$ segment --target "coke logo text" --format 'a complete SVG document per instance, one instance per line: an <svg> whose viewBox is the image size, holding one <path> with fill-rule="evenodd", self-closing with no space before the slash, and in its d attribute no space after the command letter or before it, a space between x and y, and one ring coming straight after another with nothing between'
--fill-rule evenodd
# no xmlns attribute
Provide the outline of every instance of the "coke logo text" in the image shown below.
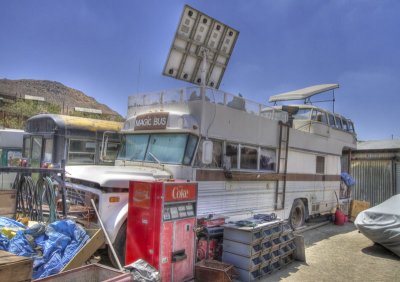
<svg viewBox="0 0 400 282"><path fill-rule="evenodd" d="M183 187L177 186L178 187L174 187L172 191L172 198L175 199L184 199L188 197L189 195L189 191Z"/></svg>

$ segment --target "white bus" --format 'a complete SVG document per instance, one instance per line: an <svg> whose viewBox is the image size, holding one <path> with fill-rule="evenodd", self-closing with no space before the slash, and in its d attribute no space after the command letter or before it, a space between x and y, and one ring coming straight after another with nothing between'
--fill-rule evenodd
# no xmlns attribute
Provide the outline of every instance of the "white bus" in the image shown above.
<svg viewBox="0 0 400 282"><path fill-rule="evenodd" d="M204 217L211 214L228 216L232 220L245 218L255 214L275 212L281 219L288 219L294 228L301 226L310 215L329 213L337 204L335 193L339 195L340 185L341 162L346 151L357 148L354 128L338 126L332 113L311 105L268 107L228 93L209 88L190 87L186 88L138 95L129 97L127 119L122 130L122 144L114 167L97 167L91 166L67 167L67 188L69 196L80 195L70 200L73 205L82 205L87 213L88 199L95 199L103 222L120 256L124 257L129 180L141 180L184 179L198 182L198 217ZM314 86L320 92L326 90L326 85ZM92 223L97 224L96 219L92 217Z"/></svg>

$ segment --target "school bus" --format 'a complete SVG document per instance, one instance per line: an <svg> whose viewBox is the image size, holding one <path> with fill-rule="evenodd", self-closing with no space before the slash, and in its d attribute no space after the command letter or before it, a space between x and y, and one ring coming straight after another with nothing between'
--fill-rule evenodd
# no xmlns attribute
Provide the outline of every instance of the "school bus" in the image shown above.
<svg viewBox="0 0 400 282"><path fill-rule="evenodd" d="M63 159L67 165L76 165L89 164L93 165L112 164L115 160L119 145L119 132L122 127L122 123L118 122L54 114L40 114L32 117L27 120L25 134L23 140L23 157L27 159L30 167L59 167ZM103 147L107 147L107 158L102 158L101 152ZM107 138L103 139L104 133L107 133ZM108 151L111 150L111 155Z"/></svg>

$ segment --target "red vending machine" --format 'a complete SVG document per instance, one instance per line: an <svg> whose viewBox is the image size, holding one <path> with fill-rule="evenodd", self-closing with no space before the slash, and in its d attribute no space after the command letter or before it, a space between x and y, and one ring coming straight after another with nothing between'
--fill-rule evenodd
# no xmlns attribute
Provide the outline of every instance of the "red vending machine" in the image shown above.
<svg viewBox="0 0 400 282"><path fill-rule="evenodd" d="M143 259L152 265L160 271L163 282L172 281L182 281L194 279L195 242L195 234L194 229L196 222L197 184L190 182L150 182L130 181L129 204L127 227L126 250L126 264L130 264L138 259Z"/></svg>

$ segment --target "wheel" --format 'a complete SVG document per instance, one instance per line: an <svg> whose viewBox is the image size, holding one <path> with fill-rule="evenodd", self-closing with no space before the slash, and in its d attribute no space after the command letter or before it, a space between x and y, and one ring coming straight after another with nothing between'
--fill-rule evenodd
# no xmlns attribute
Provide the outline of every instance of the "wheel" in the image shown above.
<svg viewBox="0 0 400 282"><path fill-rule="evenodd" d="M296 199L293 203L292 207L290 212L289 221L290 224L293 229L296 229L304 225L305 221L305 206L302 200L300 199Z"/></svg>
<svg viewBox="0 0 400 282"><path fill-rule="evenodd" d="M127 222L125 221L121 227L117 235L113 244L114 249L118 257L119 261L122 266L125 265L125 260L126 242L126 238ZM108 255L110 260L112 264L115 268L118 268L118 265L116 261L110 248L109 246L108 248Z"/></svg>

